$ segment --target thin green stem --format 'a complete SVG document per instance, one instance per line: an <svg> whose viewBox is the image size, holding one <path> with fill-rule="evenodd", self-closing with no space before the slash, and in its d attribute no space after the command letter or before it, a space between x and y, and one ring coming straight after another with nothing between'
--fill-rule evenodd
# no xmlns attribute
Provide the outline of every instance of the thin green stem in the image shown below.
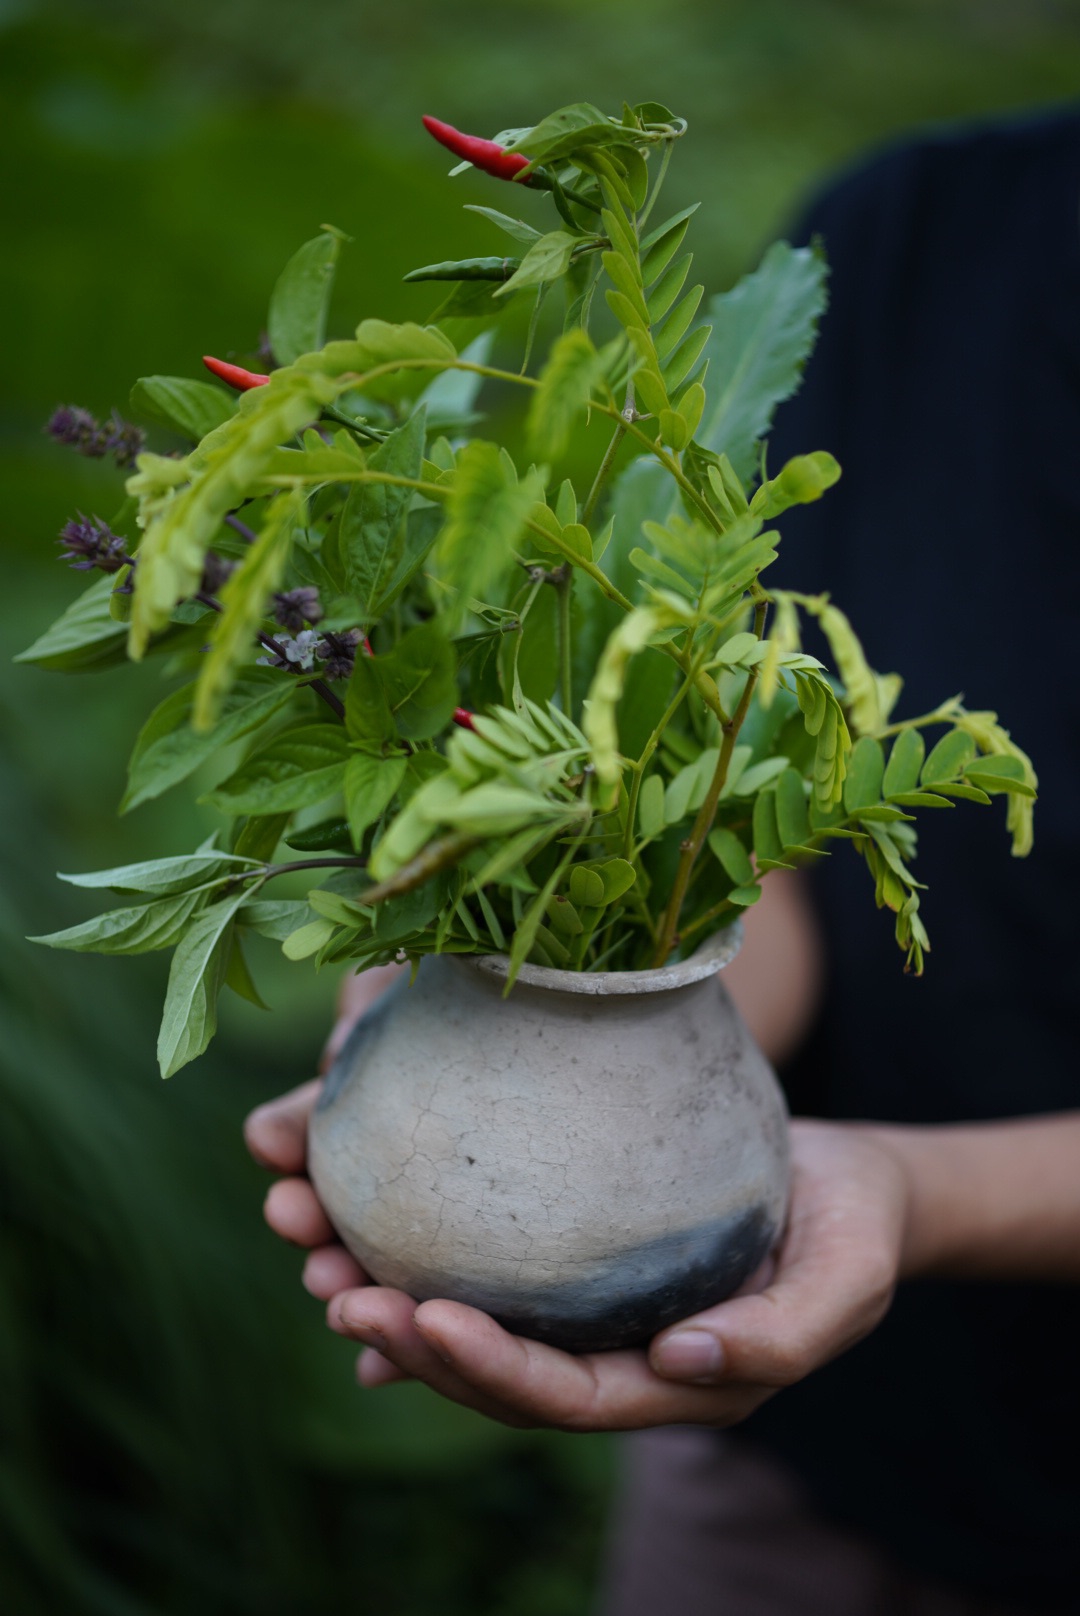
<svg viewBox="0 0 1080 1616"><path fill-rule="evenodd" d="M583 524L588 527L595 510L601 492L612 467L620 444L627 430L627 421L620 419L598 468L584 506L581 519Z"/></svg>
<svg viewBox="0 0 1080 1616"><path fill-rule="evenodd" d="M557 624L560 698L563 711L567 718L573 717L572 693L572 660L571 615L573 570L569 563L563 563L551 581L556 590L558 611Z"/></svg>
<svg viewBox="0 0 1080 1616"><path fill-rule="evenodd" d="M664 910L653 960L654 968L665 964L677 940L680 913L694 865L712 826L720 796L726 781L736 740L747 713L757 681L758 671L755 667L749 672L741 698L732 716L723 727L723 739L720 754L709 789L696 817L689 838L683 843L670 899ZM759 640L763 637L767 603L759 602L755 609L754 633Z"/></svg>
<svg viewBox="0 0 1080 1616"><path fill-rule="evenodd" d="M660 169L645 206L638 218L639 233L647 222L663 185L671 159L674 148L674 140L669 140L664 143L663 153Z"/></svg>
<svg viewBox="0 0 1080 1616"><path fill-rule="evenodd" d="M690 669L685 677L658 723L651 733L642 752L633 765L634 777L628 799L627 820L624 842L625 858L633 862L634 829L640 792L646 769L667 727L693 684L696 669Z"/></svg>

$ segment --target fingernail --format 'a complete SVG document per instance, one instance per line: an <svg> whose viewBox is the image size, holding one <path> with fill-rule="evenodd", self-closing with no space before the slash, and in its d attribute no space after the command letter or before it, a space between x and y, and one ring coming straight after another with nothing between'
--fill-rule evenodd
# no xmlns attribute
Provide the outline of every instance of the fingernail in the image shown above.
<svg viewBox="0 0 1080 1616"><path fill-rule="evenodd" d="M387 1344L385 1334L377 1327L366 1320L358 1319L348 1315L345 1319L346 1327L350 1335L357 1337L368 1345L380 1350L385 1349Z"/></svg>
<svg viewBox="0 0 1080 1616"><path fill-rule="evenodd" d="M708 1384L717 1378L722 1367L723 1357L721 1346L714 1336L702 1330L692 1329L677 1332L667 1337L654 1348L651 1355L654 1368L666 1377Z"/></svg>

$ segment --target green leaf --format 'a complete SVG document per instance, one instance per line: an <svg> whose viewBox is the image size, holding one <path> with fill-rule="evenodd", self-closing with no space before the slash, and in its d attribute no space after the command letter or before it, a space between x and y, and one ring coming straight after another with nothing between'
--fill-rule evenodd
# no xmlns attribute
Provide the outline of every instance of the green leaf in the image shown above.
<svg viewBox="0 0 1080 1616"><path fill-rule="evenodd" d="M1028 775L1023 763L1018 757L1007 755L979 755L964 766L965 777L969 777L974 773L997 779L1003 783L1007 781L1026 783Z"/></svg>
<svg viewBox="0 0 1080 1616"><path fill-rule="evenodd" d="M345 697L345 718L347 734L350 740L375 753L381 752L384 745L396 739L397 733L383 684L376 669L374 658L363 655L356 658Z"/></svg>
<svg viewBox="0 0 1080 1616"><path fill-rule="evenodd" d="M1026 781L998 773L985 771L981 768L970 767L965 772L965 780L988 793L1004 792L1033 800L1038 796L1036 790ZM991 760L984 758L977 759L980 765ZM948 788L955 791L955 785Z"/></svg>
<svg viewBox="0 0 1080 1616"><path fill-rule="evenodd" d="M613 802L622 775L618 739L617 712L631 659L645 648L661 621L660 615L651 607L638 607L625 616L610 635L599 659L584 707L583 729L592 749L593 763L607 803Z"/></svg>
<svg viewBox="0 0 1080 1616"><path fill-rule="evenodd" d="M406 514L415 496L412 488L392 484L359 482L351 488L341 514L338 542L344 565L347 590L359 599L361 620L369 622L380 617L391 599L407 548ZM367 466L372 472L416 480L420 480L426 432L425 410L419 409L369 456Z"/></svg>
<svg viewBox="0 0 1080 1616"><path fill-rule="evenodd" d="M285 814L254 816L247 818L240 828L233 845L233 853L261 862L270 861L288 824L289 816Z"/></svg>
<svg viewBox="0 0 1080 1616"><path fill-rule="evenodd" d="M797 391L804 363L814 345L817 323L825 307L826 266L821 254L812 248L793 248L779 241L769 248L759 268L742 279L732 290L711 300L708 313L714 329L707 350L714 389L696 440L713 452L725 452L743 480L751 478L757 465L757 441L768 432L776 406Z"/></svg>
<svg viewBox="0 0 1080 1616"><path fill-rule="evenodd" d="M814 502L839 480L841 473L840 466L832 455L824 450L791 458L777 476L760 487L751 503L751 510L767 520L794 506Z"/></svg>
<svg viewBox="0 0 1080 1616"><path fill-rule="evenodd" d="M428 740L445 728L458 703L458 683L454 677L454 651L448 639L435 622L427 622L407 631L388 655L375 659L375 668L399 733L409 740Z"/></svg>
<svg viewBox="0 0 1080 1616"><path fill-rule="evenodd" d="M289 490L270 501L259 536L221 588L220 599L223 609L212 635L209 652L204 659L194 689L192 722L197 731L208 731L217 723L225 698L242 664L249 659L261 621L267 613L271 598L283 580L295 531L303 508L301 495Z"/></svg>
<svg viewBox="0 0 1080 1616"><path fill-rule="evenodd" d="M373 661L399 733L410 741L429 739L445 729L459 700L455 675L456 662L452 646L435 622L431 621L408 630L389 653Z"/></svg>
<svg viewBox="0 0 1080 1616"><path fill-rule="evenodd" d="M878 804L881 798L885 763L883 749L880 742L868 736L864 736L855 743L848 764L848 771L843 793L844 806L849 814Z"/></svg>
<svg viewBox="0 0 1080 1616"><path fill-rule="evenodd" d="M299 961L316 953L334 934L336 928L333 922L324 918L318 918L292 931L282 942L282 953L290 960ZM304 907L307 911L309 906L305 903Z"/></svg>
<svg viewBox="0 0 1080 1616"><path fill-rule="evenodd" d="M565 453L579 415L585 410L594 388L602 382L605 362L583 330L575 328L561 335L552 347L548 360L540 374L538 388L534 391L527 422L527 429L532 452L547 463L556 460Z"/></svg>
<svg viewBox="0 0 1080 1616"><path fill-rule="evenodd" d="M589 103L574 103L553 112L528 131L524 131L514 143L514 149L518 149L534 163L548 163L571 156L585 148L627 142L627 131L619 125L611 123L599 108Z"/></svg>
<svg viewBox="0 0 1080 1616"><path fill-rule="evenodd" d="M531 246L513 275L495 289L493 296L496 302L502 300L506 295L556 280L567 272L574 249L579 245L579 238L564 231L558 230L544 235Z"/></svg>
<svg viewBox="0 0 1080 1616"><path fill-rule="evenodd" d="M638 798L637 821L638 834L644 840L651 840L662 833L664 826L664 786L661 777L655 773L648 776L641 786Z"/></svg>
<svg viewBox="0 0 1080 1616"><path fill-rule="evenodd" d="M237 922L274 941L283 941L303 923L310 912L309 904L306 899L293 900L254 900L246 904L238 911Z"/></svg>
<svg viewBox="0 0 1080 1616"><path fill-rule="evenodd" d="M324 228L323 234L301 246L286 264L271 294L268 317L268 332L271 348L279 365L290 365L301 355L321 348L325 341L326 320L342 238L338 232Z"/></svg>
<svg viewBox="0 0 1080 1616"><path fill-rule="evenodd" d="M488 219L512 239L529 246L539 238L542 233L522 220L507 215L490 207L473 204L465 204L465 211L471 211Z"/></svg>
<svg viewBox="0 0 1080 1616"><path fill-rule="evenodd" d="M882 794L888 800L899 794L913 792L918 784L919 776L925 753L925 743L920 731L913 729L905 729L899 734L893 744L883 779Z"/></svg>
<svg viewBox="0 0 1080 1616"><path fill-rule="evenodd" d="M270 1008L261 997L250 970L243 948L239 928L234 925L231 936L231 947L225 973L224 984L240 997L259 1008L266 1010Z"/></svg>
<svg viewBox="0 0 1080 1616"><path fill-rule="evenodd" d="M346 762L343 787L349 827L354 848L359 849L365 831L378 820L398 790L405 775L406 761L404 757L379 758L363 753L355 753Z"/></svg>
<svg viewBox="0 0 1080 1616"><path fill-rule="evenodd" d="M170 947L175 944L200 900L201 893L182 893L142 905L109 911L81 924L47 935L31 937L27 939L57 949L123 955L132 955Z"/></svg>
<svg viewBox="0 0 1080 1616"><path fill-rule="evenodd" d="M189 776L219 749L250 732L280 711L292 698L298 689L294 680L280 673L254 668L246 672L223 698L218 721L211 731L198 731L191 727L195 687L192 683L170 694L149 716L139 733L128 766L128 785L119 809L123 814Z"/></svg>
<svg viewBox="0 0 1080 1616"><path fill-rule="evenodd" d="M605 900L605 888L603 879L597 869L576 864L571 870L569 881L569 893L571 901L580 908L594 908L602 906Z"/></svg>
<svg viewBox="0 0 1080 1616"><path fill-rule="evenodd" d="M960 776L975 757L975 743L972 737L959 728L951 730L932 748L923 766L920 778L922 784L931 787L936 783L953 780Z"/></svg>
<svg viewBox="0 0 1080 1616"><path fill-rule="evenodd" d="M748 853L740 839L730 830L725 827L715 827L708 836L708 845L726 873L738 887L750 886L754 878L753 866Z"/></svg>
<svg viewBox="0 0 1080 1616"><path fill-rule="evenodd" d="M752 816L754 852L759 866L764 862L775 865L783 863L783 847L778 830L775 791L762 791L755 797Z"/></svg>
<svg viewBox="0 0 1080 1616"><path fill-rule="evenodd" d="M777 777L776 792L776 818L781 841L785 848L793 848L805 845L811 834L809 822L807 797L802 776L795 768L787 768Z"/></svg>
<svg viewBox="0 0 1080 1616"><path fill-rule="evenodd" d="M250 495L252 482L261 476L282 443L318 416L324 406L350 385L343 379L292 369L276 373L268 385L250 390L241 400L236 413L182 463L142 454L138 459L138 473L127 481L128 492L140 498L140 518L147 525L139 551L129 636L129 652L136 661L144 655L152 635L165 626L177 602L192 595L199 587L206 552L226 515Z"/></svg>
<svg viewBox="0 0 1080 1616"><path fill-rule="evenodd" d="M658 226L641 241L640 247L643 281L649 287L663 272L681 245L690 219L701 203L695 203L675 214Z"/></svg>
<svg viewBox="0 0 1080 1616"><path fill-rule="evenodd" d="M247 896L242 890L201 911L177 947L172 961L157 1049L161 1077L167 1078L207 1049L217 1027L217 999L227 971L232 945L232 927L235 914Z"/></svg>
<svg viewBox="0 0 1080 1616"><path fill-rule="evenodd" d="M114 666L126 660L126 627L112 616L110 605L116 580L112 574L98 579L69 605L61 616L28 647L13 658L16 663L32 663L50 671L80 672Z"/></svg>
<svg viewBox="0 0 1080 1616"><path fill-rule="evenodd" d="M435 546L441 580L457 591L456 609L446 613L451 629L463 618L470 597L484 598L500 574L508 567L529 513L542 494L534 475L515 480L496 444L472 439L459 454L452 489L447 502L447 523Z"/></svg>
<svg viewBox="0 0 1080 1616"><path fill-rule="evenodd" d="M948 797L921 791L883 792L887 797L889 803L901 807L949 807L953 806Z"/></svg>
<svg viewBox="0 0 1080 1616"><path fill-rule="evenodd" d="M178 894L192 888L239 875L244 871L259 869L258 861L213 851L169 857L80 874L59 874L58 879L81 888L108 888L123 892L137 892L159 897Z"/></svg>
<svg viewBox="0 0 1080 1616"><path fill-rule="evenodd" d="M236 406L236 399L222 388L206 382L183 377L155 375L138 379L131 390L130 401L133 411L152 422L175 430L197 442L232 416Z"/></svg>
<svg viewBox="0 0 1080 1616"><path fill-rule="evenodd" d="M346 851L351 850L352 844L348 821L340 816L331 816L301 830L292 829L285 838L287 847L301 852ZM289 815L268 816L287 823ZM264 822L257 819L248 822L254 824Z"/></svg>
<svg viewBox="0 0 1080 1616"><path fill-rule="evenodd" d="M740 906L751 906L759 901L762 895L762 889L759 884L753 883L734 888L727 894L728 901Z"/></svg>
<svg viewBox="0 0 1080 1616"><path fill-rule="evenodd" d="M633 865L625 859L616 857L599 862L594 862L592 868L600 877L603 888L602 904L606 906L616 902L628 892L636 883L637 873Z"/></svg>
<svg viewBox="0 0 1080 1616"><path fill-rule="evenodd" d="M303 723L279 732L265 745L255 750L235 773L202 800L228 813L263 814L292 811L319 803L342 787L345 765L348 755L346 733L342 725Z"/></svg>

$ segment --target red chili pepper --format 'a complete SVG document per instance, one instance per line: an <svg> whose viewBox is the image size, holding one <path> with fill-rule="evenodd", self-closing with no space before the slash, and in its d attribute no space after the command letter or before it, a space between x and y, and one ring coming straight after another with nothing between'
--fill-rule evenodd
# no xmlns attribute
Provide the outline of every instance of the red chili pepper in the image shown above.
<svg viewBox="0 0 1080 1616"><path fill-rule="evenodd" d="M269 383L270 379L268 375L251 372L243 368L210 356L203 356L203 362L208 370L232 387L240 391L244 391Z"/></svg>
<svg viewBox="0 0 1080 1616"><path fill-rule="evenodd" d="M521 172L529 166L530 159L522 153L511 151L490 140L466 134L441 121L425 115L421 121L430 134L440 143L457 156L469 162L477 168L499 179L516 180Z"/></svg>
<svg viewBox="0 0 1080 1616"><path fill-rule="evenodd" d="M470 711L461 707L456 707L453 713L453 722L464 729L475 730L474 718L474 714Z"/></svg>
<svg viewBox="0 0 1080 1616"><path fill-rule="evenodd" d="M361 643L365 654L370 657L374 655L370 641L367 636L362 634L361 637Z"/></svg>

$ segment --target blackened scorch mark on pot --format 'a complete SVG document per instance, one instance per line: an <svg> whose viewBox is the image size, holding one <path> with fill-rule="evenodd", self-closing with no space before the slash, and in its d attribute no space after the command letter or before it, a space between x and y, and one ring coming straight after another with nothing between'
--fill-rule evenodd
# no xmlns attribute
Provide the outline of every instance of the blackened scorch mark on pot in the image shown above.
<svg viewBox="0 0 1080 1616"><path fill-rule="evenodd" d="M780 1233L766 1209L758 1206L690 1230L664 1236L597 1263L588 1276L562 1284L530 1288L522 1281L512 1293L502 1288L454 1287L454 1298L489 1313L511 1332L576 1353L645 1345L659 1330L729 1297L759 1266Z"/></svg>

